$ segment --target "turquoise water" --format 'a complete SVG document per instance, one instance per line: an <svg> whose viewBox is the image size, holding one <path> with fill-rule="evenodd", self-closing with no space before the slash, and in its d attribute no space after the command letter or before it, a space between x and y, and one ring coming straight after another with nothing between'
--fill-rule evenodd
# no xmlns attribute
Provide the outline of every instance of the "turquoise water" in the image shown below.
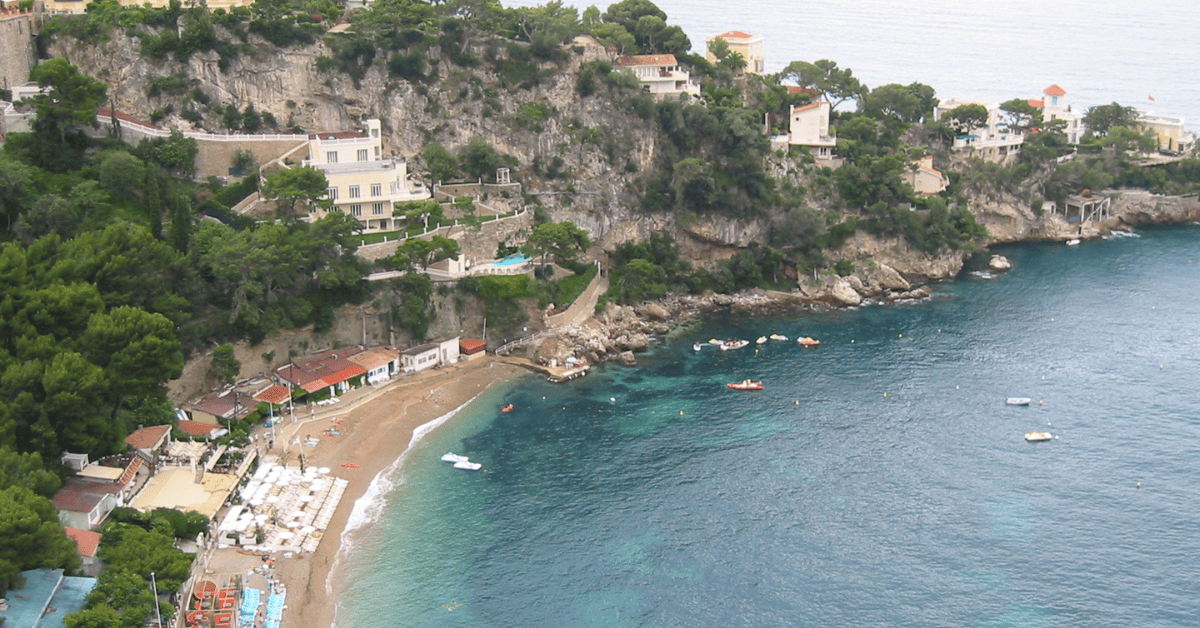
<svg viewBox="0 0 1200 628"><path fill-rule="evenodd" d="M517 254L509 255L501 260L490 264L493 266L500 267L514 265L522 263L528 260L530 258L523 254Z"/></svg>
<svg viewBox="0 0 1200 628"><path fill-rule="evenodd" d="M1177 228L1119 240L1005 248L1015 270L989 281L970 275L940 286L929 302L820 313L707 318L674 334L632 368L609 367L562 386L531 377L492 391L414 445L376 523L355 533L337 625L341 628L397 626L1180 626L1200 623L1200 524L1195 513L1200 497L1200 339L1200 228ZM691 345L712 337L754 338L774 332L820 338L821 347L802 349L792 340L725 352ZM483 463L486 473L460 471L437 459L449 449ZM724 384L750 377L764 381L765 392L731 392ZM1026 443L1021 435L1036 428L1056 434L1052 442ZM1004 405L1008 396L1032 397L1029 408Z"/></svg>

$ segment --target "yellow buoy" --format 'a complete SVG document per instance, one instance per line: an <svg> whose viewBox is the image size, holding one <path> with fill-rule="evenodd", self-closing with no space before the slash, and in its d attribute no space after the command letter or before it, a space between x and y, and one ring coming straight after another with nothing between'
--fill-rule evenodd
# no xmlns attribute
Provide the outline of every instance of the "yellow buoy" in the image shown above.
<svg viewBox="0 0 1200 628"><path fill-rule="evenodd" d="M1137 488L1141 488L1142 487L1142 483L1139 482L1135 484Z"/></svg>
<svg viewBox="0 0 1200 628"><path fill-rule="evenodd" d="M684 411L681 410L680 413L680 415L684 415Z"/></svg>
<svg viewBox="0 0 1200 628"><path fill-rule="evenodd" d="M899 334L899 338L903 338L903 334L901 334L903 333Z"/></svg>

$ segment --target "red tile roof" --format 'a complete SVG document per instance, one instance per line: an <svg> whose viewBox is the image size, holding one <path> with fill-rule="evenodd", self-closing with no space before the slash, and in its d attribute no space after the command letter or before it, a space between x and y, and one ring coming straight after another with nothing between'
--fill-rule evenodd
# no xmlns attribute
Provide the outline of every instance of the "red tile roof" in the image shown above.
<svg viewBox="0 0 1200 628"><path fill-rule="evenodd" d="M179 420L178 425L179 429L191 435L203 437L207 438L211 436L212 432L222 428L219 426L188 420Z"/></svg>
<svg viewBox="0 0 1200 628"><path fill-rule="evenodd" d="M618 65L625 66L673 66L679 64L674 54L654 54L652 55L639 55L620 57L617 61Z"/></svg>
<svg viewBox="0 0 1200 628"><path fill-rule="evenodd" d="M369 371L386 365L398 359L400 355L399 351L390 347L379 347L366 350L356 355L348 357L350 361Z"/></svg>
<svg viewBox="0 0 1200 628"><path fill-rule="evenodd" d="M111 109L101 108L97 110L97 115L102 116L116 117L117 119L121 121L133 123L138 125L155 129L162 129L162 128L150 122L138 119L124 113L118 111L114 113Z"/></svg>
<svg viewBox="0 0 1200 628"><path fill-rule="evenodd" d="M156 447L161 444L165 437L169 434L171 429L169 425L159 425L139 429L130 434L125 440L126 444L135 449L151 449Z"/></svg>
<svg viewBox="0 0 1200 628"><path fill-rule="evenodd" d="M235 418L234 413L236 408L238 415L246 414L253 409L254 404L250 396L239 392L228 391L221 393L209 394L191 406L195 409L220 418Z"/></svg>
<svg viewBox="0 0 1200 628"><path fill-rule="evenodd" d="M1030 106L1040 108L1044 107L1044 101L1040 100L1033 99L1029 99L1027 102Z"/></svg>
<svg viewBox="0 0 1200 628"><path fill-rule="evenodd" d="M461 353L469 355L485 351L486 349L486 342L481 339L460 339L459 344Z"/></svg>
<svg viewBox="0 0 1200 628"><path fill-rule="evenodd" d="M1066 95L1065 90L1056 84L1054 84L1046 88L1043 93L1050 96L1062 96Z"/></svg>
<svg viewBox="0 0 1200 628"><path fill-rule="evenodd" d="M806 94L815 97L820 95L821 91L808 87L804 87L792 85L787 85L786 87L789 94Z"/></svg>
<svg viewBox="0 0 1200 628"><path fill-rule="evenodd" d="M754 35L740 31L735 30L724 33L716 36L725 39L733 38L742 39L747 39L755 36Z"/></svg>
<svg viewBox="0 0 1200 628"><path fill-rule="evenodd" d="M796 113L816 109L820 107L822 103L820 102L815 102L807 105L800 106L793 108L793 113Z"/></svg>
<svg viewBox="0 0 1200 628"><path fill-rule="evenodd" d="M255 400L278 405L287 401L290 396L290 390L287 386L277 385L273 385L253 395Z"/></svg>
<svg viewBox="0 0 1200 628"><path fill-rule="evenodd" d="M91 558L96 556L96 552L101 541L102 535L96 532L69 527L64 527L65 534L77 545L77 551L80 556Z"/></svg>
<svg viewBox="0 0 1200 628"><path fill-rule="evenodd" d="M120 493L121 489L120 485L110 482L96 482L74 479L68 479L63 486L52 498L52 503L56 509L87 513L97 506L107 495Z"/></svg>
<svg viewBox="0 0 1200 628"><path fill-rule="evenodd" d="M315 392L323 388L335 385L367 372L363 367L348 359L363 353L363 349L353 346L326 351L300 359L294 360L292 364L276 368L276 375L298 386L307 392Z"/></svg>
<svg viewBox="0 0 1200 628"><path fill-rule="evenodd" d="M326 132L310 134L308 139L318 139L327 140L344 139L363 138L367 136L364 133L356 131L341 131L339 132Z"/></svg>

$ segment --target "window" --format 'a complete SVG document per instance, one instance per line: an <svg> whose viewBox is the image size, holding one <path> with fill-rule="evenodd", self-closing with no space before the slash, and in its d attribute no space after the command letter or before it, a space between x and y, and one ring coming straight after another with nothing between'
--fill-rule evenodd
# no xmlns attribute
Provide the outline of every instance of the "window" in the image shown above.
<svg viewBox="0 0 1200 628"><path fill-rule="evenodd" d="M372 183L371 186L371 197L378 197L382 195L382 187L380 183Z"/></svg>
<svg viewBox="0 0 1200 628"><path fill-rule="evenodd" d="M381 148L377 146L374 148L375 154L375 159L379 159L381 155Z"/></svg>
<svg viewBox="0 0 1200 628"><path fill-rule="evenodd" d="M384 211L384 203L373 203L373 215L382 215Z"/></svg>
<svg viewBox="0 0 1200 628"><path fill-rule="evenodd" d="M326 158L327 163L333 164L338 162L338 155L336 151L328 151Z"/></svg>
<svg viewBox="0 0 1200 628"><path fill-rule="evenodd" d="M360 185L350 185L349 188L349 198L355 199L361 197L360 190Z"/></svg>
<svg viewBox="0 0 1200 628"><path fill-rule="evenodd" d="M331 201L335 201L338 200L338 187L330 187L327 191L328 196Z"/></svg>
<svg viewBox="0 0 1200 628"><path fill-rule="evenodd" d="M358 161L362 162L369 160L369 153L367 149L359 149L357 155L358 153Z"/></svg>
<svg viewBox="0 0 1200 628"><path fill-rule="evenodd" d="M352 215L356 217L361 217L362 213L362 208L361 204L351 204L350 207Z"/></svg>

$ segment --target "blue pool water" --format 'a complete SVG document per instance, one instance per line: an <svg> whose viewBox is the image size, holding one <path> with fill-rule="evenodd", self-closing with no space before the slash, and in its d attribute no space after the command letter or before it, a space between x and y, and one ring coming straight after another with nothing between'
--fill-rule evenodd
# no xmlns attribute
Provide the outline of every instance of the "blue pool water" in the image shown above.
<svg viewBox="0 0 1200 628"><path fill-rule="evenodd" d="M929 302L828 312L706 318L680 330L630 368L608 367L563 386L532 377L492 390L418 442L399 465L376 522L354 534L354 549L337 581L351 583L339 600L338 628L413 626L611 627L676 626L1188 626L1200 618L1200 481L1200 227L1145 232L1141 238L1005 248L1015 270L990 281L969 275L940 287ZM774 331L793 339L732 351L691 347L712 337L754 338ZM462 472L437 459L450 449L483 464L486 472ZM724 384L749 377L764 382L764 392L732 392ZM1057 435L1051 442L1027 443L1021 435L1037 428ZM807 334L823 340L818 348L800 348L794 339ZM1006 406L1009 396L1031 397L1029 407Z"/></svg>
<svg viewBox="0 0 1200 628"><path fill-rule="evenodd" d="M515 265L526 261L530 258L523 254L518 253L518 254L509 255L501 260L490 264L493 266L499 267Z"/></svg>

